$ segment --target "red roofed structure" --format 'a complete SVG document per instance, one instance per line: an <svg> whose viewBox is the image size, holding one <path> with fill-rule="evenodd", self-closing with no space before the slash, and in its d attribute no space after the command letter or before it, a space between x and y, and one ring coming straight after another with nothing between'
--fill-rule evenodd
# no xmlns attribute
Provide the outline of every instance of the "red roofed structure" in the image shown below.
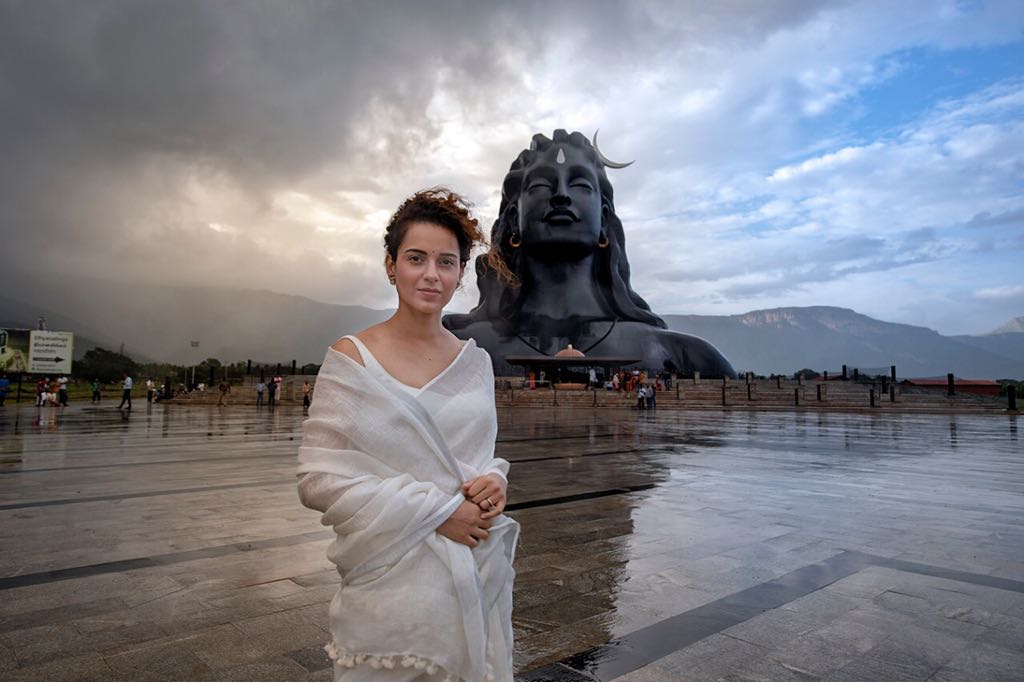
<svg viewBox="0 0 1024 683"><path fill-rule="evenodd" d="M994 380L982 379L972 379L954 378L954 388L956 392L999 397L1002 386ZM932 389L940 389L944 390L948 388L948 378L912 378L903 380L900 384Z"/></svg>

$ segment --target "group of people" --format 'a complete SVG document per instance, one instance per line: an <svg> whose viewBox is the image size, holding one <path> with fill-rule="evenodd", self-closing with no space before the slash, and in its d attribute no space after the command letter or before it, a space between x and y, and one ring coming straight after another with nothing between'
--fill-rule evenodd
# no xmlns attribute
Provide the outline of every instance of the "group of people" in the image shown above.
<svg viewBox="0 0 1024 683"><path fill-rule="evenodd" d="M268 382L264 382L262 378L255 386L256 394L257 392L256 406L261 407L264 402L264 393L268 393L268 407L274 407L280 394L283 379L280 375L276 375Z"/></svg>
<svg viewBox="0 0 1024 683"><path fill-rule="evenodd" d="M68 379L64 374L52 380L47 377L38 381L36 385L36 406L40 407L47 406L52 406L67 407L68 403Z"/></svg>
<svg viewBox="0 0 1024 683"><path fill-rule="evenodd" d="M650 410L655 408L657 388L655 383L648 384L641 384L637 391L637 410Z"/></svg>
<svg viewBox="0 0 1024 683"><path fill-rule="evenodd" d="M612 390L631 393L643 384L653 386L658 390L671 390L672 376L668 371L656 373L649 379L647 373L641 370L634 370L631 372L621 371L614 374L606 387Z"/></svg>
<svg viewBox="0 0 1024 683"><path fill-rule="evenodd" d="M35 389L35 403L37 407L53 406L58 407L65 407L69 406L68 391L69 379L64 374L54 379L46 377L37 381ZM124 374L121 381L122 387L122 398L118 408L132 409L131 396L133 381L129 374ZM99 378L94 378L90 384L91 394L91 404L101 403L103 386ZM151 377L146 380L147 401L151 403L159 399L159 394L155 383ZM0 405L4 404L10 385L8 378L4 374L0 379Z"/></svg>

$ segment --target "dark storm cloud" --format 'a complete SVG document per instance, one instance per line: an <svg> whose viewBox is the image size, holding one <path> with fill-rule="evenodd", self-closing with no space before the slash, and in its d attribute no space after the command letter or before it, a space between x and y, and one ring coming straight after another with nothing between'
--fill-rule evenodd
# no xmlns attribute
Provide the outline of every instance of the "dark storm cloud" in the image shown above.
<svg viewBox="0 0 1024 683"><path fill-rule="evenodd" d="M131 259L225 248L224 238L210 234L181 194L187 183L213 181L234 188L237 203L271 216L268 192L284 187L297 187L328 164L349 158L357 163L366 152L354 141L369 116L387 117L387 162L399 166L431 137L430 122L424 114L442 68L470 98L486 85L516 77L503 73L502 42L480 38L504 31L506 18L500 6L481 13L474 3L448 3L442 13L433 3L349 3L161 2L128 0L120 2L6 2L0 6L0 140L4 154L0 173L0 222L4 227L4 261L32 261L37 269L96 271L96 262L114 256L128 269ZM352 189L374 187L370 162L352 169ZM259 259L258 249L234 239L234 254ZM93 255L92 264L67 257ZM144 239L133 234L145 222ZM518 45L528 47L529 37L519 37Z"/></svg>
<svg viewBox="0 0 1024 683"><path fill-rule="evenodd" d="M462 72L468 87L497 77L493 42L476 39L484 28L480 13L467 12L458 27L446 23L427 4L363 3L134 2L30 3L8 5L0 35L0 61L4 85L5 137L29 147L68 136L81 145L109 155L154 151L214 160L245 176L294 176L345 150L347 124L372 100L395 103L410 123L420 121L434 84L432 73L443 66Z"/></svg>
<svg viewBox="0 0 1024 683"><path fill-rule="evenodd" d="M291 2L93 0L0 3L0 222L4 227L4 262L32 263L35 271L149 277L166 270L132 265L142 260L175 262L177 276L215 282L226 271L273 269L298 276L312 267L327 268L322 249L286 256L265 243L301 239L310 228L280 215L271 198L285 189L327 196L339 188L384 192L391 177L424 153L438 132L426 109L440 88L446 88L471 119L489 120L495 99L522 96L524 110L535 105L523 83L552 50L571 48L572 60L547 66L579 77L581 89L604 88L609 94L634 78L633 69L662 50L675 50L680 40L742 42L816 10L807 2L746 6L692 7L682 14L674 4L593 2L582 13L577 6L544 3L422 2ZM231 203L223 212L237 229L233 234L216 234L207 229L215 203ZM317 187L317 175L331 169L333 185ZM212 195L204 205L194 197L205 191ZM343 212L346 198L330 199Z"/></svg>

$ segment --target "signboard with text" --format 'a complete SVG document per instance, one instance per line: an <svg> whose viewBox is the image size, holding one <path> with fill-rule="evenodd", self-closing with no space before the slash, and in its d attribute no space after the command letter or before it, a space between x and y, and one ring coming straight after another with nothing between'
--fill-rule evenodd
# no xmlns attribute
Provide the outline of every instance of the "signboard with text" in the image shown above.
<svg viewBox="0 0 1024 683"><path fill-rule="evenodd" d="M71 372L74 333L69 332L42 330L32 330L29 347L29 372L45 374L67 374Z"/></svg>

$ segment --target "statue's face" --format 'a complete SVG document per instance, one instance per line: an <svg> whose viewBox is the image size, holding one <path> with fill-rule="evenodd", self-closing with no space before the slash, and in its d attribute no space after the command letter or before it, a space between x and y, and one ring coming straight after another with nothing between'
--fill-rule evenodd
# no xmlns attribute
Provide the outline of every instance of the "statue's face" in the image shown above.
<svg viewBox="0 0 1024 683"><path fill-rule="evenodd" d="M541 248L540 253L548 257L579 258L595 250L599 241L603 223L602 202L596 167L582 150L573 146L555 144L541 156L526 170L518 204L519 228L523 249L534 250Z"/></svg>

